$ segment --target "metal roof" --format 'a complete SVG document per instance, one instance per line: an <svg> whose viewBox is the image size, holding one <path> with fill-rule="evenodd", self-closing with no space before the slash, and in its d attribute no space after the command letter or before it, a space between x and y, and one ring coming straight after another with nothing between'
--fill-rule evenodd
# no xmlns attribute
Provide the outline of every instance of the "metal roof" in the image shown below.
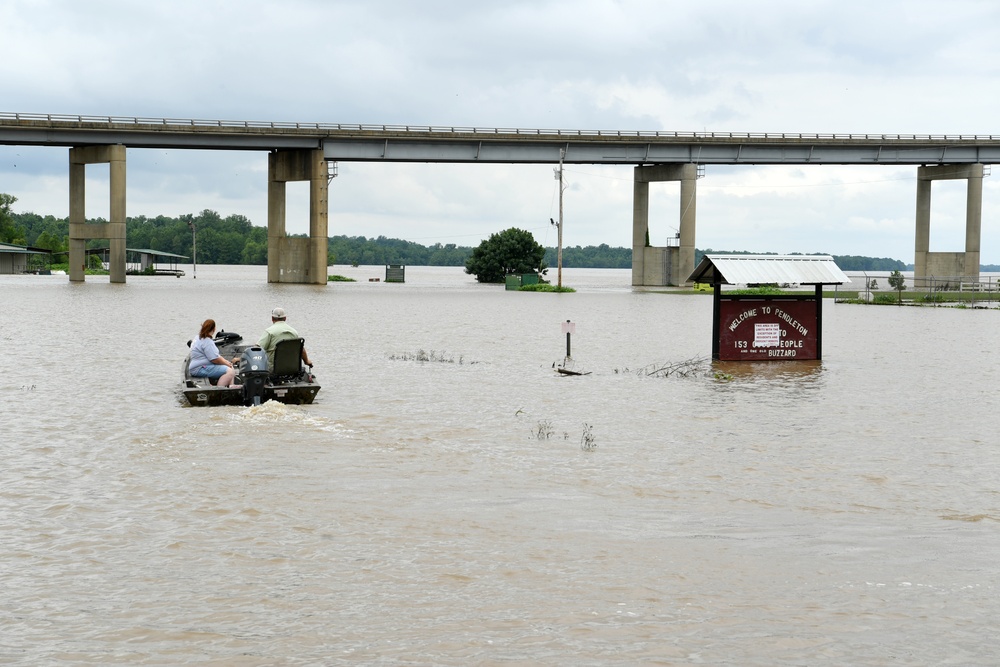
<svg viewBox="0 0 1000 667"><path fill-rule="evenodd" d="M830 255L706 255L688 279L693 282L715 284L766 284L770 283L819 284L842 284L852 282L839 268Z"/></svg>
<svg viewBox="0 0 1000 667"><path fill-rule="evenodd" d="M147 255L158 257L163 257L183 259L188 259L188 256L166 252L149 249L140 249L126 248L127 252L137 253Z"/></svg>
<svg viewBox="0 0 1000 667"><path fill-rule="evenodd" d="M50 254L49 250L33 248L28 246L23 246L5 243L0 243L0 252L14 254Z"/></svg>

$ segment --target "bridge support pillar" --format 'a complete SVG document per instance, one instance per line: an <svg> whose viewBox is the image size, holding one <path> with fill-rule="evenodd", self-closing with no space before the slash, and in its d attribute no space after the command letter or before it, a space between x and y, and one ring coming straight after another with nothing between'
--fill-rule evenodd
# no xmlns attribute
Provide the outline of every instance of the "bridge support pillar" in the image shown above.
<svg viewBox="0 0 1000 667"><path fill-rule="evenodd" d="M126 264L126 150L125 145L115 145L76 147L69 150L69 281L80 282L85 281L86 255L86 241L92 239L108 239L110 243L109 270L111 283L125 283ZM86 164L108 163L110 171L110 214L108 223L87 224L85 211Z"/></svg>
<svg viewBox="0 0 1000 667"><path fill-rule="evenodd" d="M914 284L919 287L926 287L930 278L953 278L960 281L979 282L980 267L983 178L984 171L982 163L965 165L919 166L917 178L915 247L914 260ZM966 227L965 252L930 252L930 217L932 180L967 179Z"/></svg>
<svg viewBox="0 0 1000 667"><path fill-rule="evenodd" d="M268 215L268 283L288 283L327 284L328 232L328 176L327 163L322 149L310 150L284 150L274 151L269 154ZM290 181L310 181L309 238L288 237L286 233L286 184Z"/></svg>
<svg viewBox="0 0 1000 667"><path fill-rule="evenodd" d="M634 171L633 215L633 245L632 286L648 286L683 285L694 270L696 214L696 184L698 173L697 164L662 164L636 167ZM648 244L649 192L649 182L680 181L680 207L678 244L674 246L655 247Z"/></svg>

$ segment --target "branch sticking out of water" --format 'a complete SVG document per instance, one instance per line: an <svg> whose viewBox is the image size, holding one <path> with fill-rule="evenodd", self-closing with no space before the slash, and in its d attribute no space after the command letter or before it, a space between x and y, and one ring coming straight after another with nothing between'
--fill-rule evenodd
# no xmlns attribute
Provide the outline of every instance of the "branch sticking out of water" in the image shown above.
<svg viewBox="0 0 1000 667"><path fill-rule="evenodd" d="M705 357L695 357L686 360L675 362L666 362L649 364L634 371L639 377L689 377L709 372L710 367L709 358ZM615 373L627 373L632 371L628 368L615 369Z"/></svg>

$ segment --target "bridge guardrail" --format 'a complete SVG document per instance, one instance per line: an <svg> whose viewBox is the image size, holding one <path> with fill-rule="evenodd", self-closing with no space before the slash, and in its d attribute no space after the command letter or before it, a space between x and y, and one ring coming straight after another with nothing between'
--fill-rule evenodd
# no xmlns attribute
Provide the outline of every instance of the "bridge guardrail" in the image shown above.
<svg viewBox="0 0 1000 667"><path fill-rule="evenodd" d="M122 116L106 116L0 112L0 120L31 121L120 125L175 127L213 127L242 129L278 129L428 134L438 133L484 135L508 135L550 137L647 138L758 140L775 139L813 141L888 141L945 143L958 142L1000 141L1000 135L932 134L922 135L912 134L794 133L653 131L631 130L573 130L563 129L487 128L459 126L365 124L313 123L274 121L189 119Z"/></svg>

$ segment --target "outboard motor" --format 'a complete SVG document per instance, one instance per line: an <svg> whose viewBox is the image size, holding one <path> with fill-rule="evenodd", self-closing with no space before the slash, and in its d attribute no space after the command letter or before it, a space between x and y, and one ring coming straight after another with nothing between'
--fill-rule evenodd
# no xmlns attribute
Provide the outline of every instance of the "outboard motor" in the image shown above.
<svg viewBox="0 0 1000 667"><path fill-rule="evenodd" d="M239 373L242 383L244 405L261 405L269 373L268 368L268 360L266 352L259 345L254 345L242 351L240 361Z"/></svg>
<svg viewBox="0 0 1000 667"><path fill-rule="evenodd" d="M214 342L218 345L233 344L237 343L243 339L239 334L232 332L227 332L224 330L220 330L214 338Z"/></svg>

